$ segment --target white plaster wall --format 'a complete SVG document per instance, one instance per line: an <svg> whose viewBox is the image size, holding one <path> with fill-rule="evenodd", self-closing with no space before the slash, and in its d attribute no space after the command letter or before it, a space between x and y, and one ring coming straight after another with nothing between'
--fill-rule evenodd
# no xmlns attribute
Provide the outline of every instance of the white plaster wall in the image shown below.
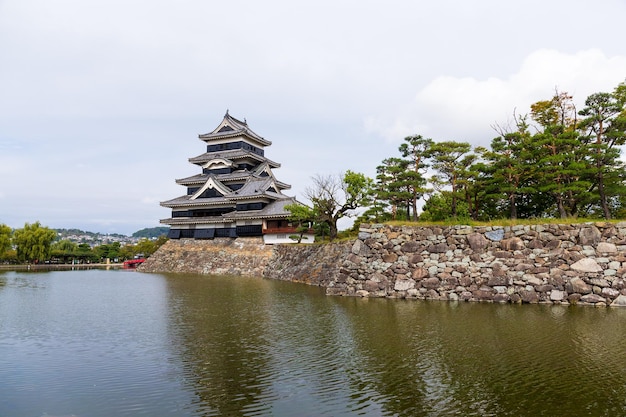
<svg viewBox="0 0 626 417"><path fill-rule="evenodd" d="M289 234L267 234L262 236L265 244L282 244L297 243L297 241L289 238ZM314 243L315 238L315 234L304 234L301 243Z"/></svg>

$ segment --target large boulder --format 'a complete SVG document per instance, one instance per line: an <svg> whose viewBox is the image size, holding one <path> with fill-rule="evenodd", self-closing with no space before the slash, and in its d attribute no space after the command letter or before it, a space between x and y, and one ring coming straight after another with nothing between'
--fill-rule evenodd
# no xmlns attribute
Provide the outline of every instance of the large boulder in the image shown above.
<svg viewBox="0 0 626 417"><path fill-rule="evenodd" d="M525 247L524 241L521 239L517 237L513 237L513 238L503 240L500 242L500 246L503 250L512 251L519 250L523 250Z"/></svg>
<svg viewBox="0 0 626 417"><path fill-rule="evenodd" d="M405 291L411 289L415 287L415 281L412 279L399 279L395 281L394 288L395 291Z"/></svg>
<svg viewBox="0 0 626 417"><path fill-rule="evenodd" d="M591 258L583 258L571 265L571 269L580 272L587 273L602 272L602 267L597 263L595 259Z"/></svg>
<svg viewBox="0 0 626 417"><path fill-rule="evenodd" d="M565 297L564 291L558 290L552 290L550 293L550 300L553 301L562 301Z"/></svg>
<svg viewBox="0 0 626 417"><path fill-rule="evenodd" d="M593 226L589 227L581 228L578 235L579 243L584 246L586 245L591 246L596 245L600 241L601 237L601 233L597 227Z"/></svg>
<svg viewBox="0 0 626 417"><path fill-rule="evenodd" d="M519 294L523 303L538 303L539 299L539 294L533 290L521 290L520 289Z"/></svg>
<svg viewBox="0 0 626 417"><path fill-rule="evenodd" d="M494 230L485 232L485 238L486 236L489 240L496 241L501 241L504 237L504 229L498 229Z"/></svg>
<svg viewBox="0 0 626 417"><path fill-rule="evenodd" d="M613 307L626 307L626 295L619 295L611 304L610 306Z"/></svg>
<svg viewBox="0 0 626 417"><path fill-rule="evenodd" d="M413 253L418 251L419 250L421 245L417 242L415 241L409 241L404 243L401 247L402 252L407 253Z"/></svg>
<svg viewBox="0 0 626 417"><path fill-rule="evenodd" d="M593 304L600 303L605 303L606 299L596 294L587 294L583 296L582 296L580 300L581 302L590 303L595 303Z"/></svg>
<svg viewBox="0 0 626 417"><path fill-rule="evenodd" d="M434 289L438 288L441 284L441 283L439 279L435 277L431 277L422 281L422 286L425 288L430 289Z"/></svg>
<svg viewBox="0 0 626 417"><path fill-rule="evenodd" d="M616 245L612 243L603 242L599 242L597 246L596 250L598 253L607 254L614 254L618 252Z"/></svg>
<svg viewBox="0 0 626 417"><path fill-rule="evenodd" d="M450 248L444 243L440 243L429 246L427 249L430 253L444 253Z"/></svg>
<svg viewBox="0 0 626 417"><path fill-rule="evenodd" d="M476 251L480 251L485 249L489 243L489 241L480 233L472 233L468 235L467 236L468 242L472 250Z"/></svg>
<svg viewBox="0 0 626 417"><path fill-rule="evenodd" d="M418 267L413 270L411 275L413 279L418 280L420 280L429 276L429 273L427 269L420 267Z"/></svg>
<svg viewBox="0 0 626 417"><path fill-rule="evenodd" d="M572 293L587 294L592 292L592 287L583 281L581 278L576 277L571 279L567 286L568 293Z"/></svg>

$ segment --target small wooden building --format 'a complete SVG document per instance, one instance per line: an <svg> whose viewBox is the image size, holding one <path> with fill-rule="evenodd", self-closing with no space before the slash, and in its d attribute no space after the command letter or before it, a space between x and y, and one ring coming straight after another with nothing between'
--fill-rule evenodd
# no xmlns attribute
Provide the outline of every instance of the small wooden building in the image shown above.
<svg viewBox="0 0 626 417"><path fill-rule="evenodd" d="M172 239L188 238L199 239L211 239L217 237L239 237L262 236L265 243L291 243L295 241L288 236L295 234L295 228L288 220L290 213L285 209L285 205L297 203L295 198L283 194L283 190L289 189L290 185L276 179L272 171L281 165L265 157L265 148L272 143L250 130L246 121L241 121L229 115L228 110L222 121L212 132L199 135L200 139L206 143L206 152L188 160L202 169L201 173L187 178L177 179L176 183L186 188L185 195L160 203L162 207L172 208L171 217L160 222L170 226L168 237ZM314 235L310 232L302 242L313 243Z"/></svg>

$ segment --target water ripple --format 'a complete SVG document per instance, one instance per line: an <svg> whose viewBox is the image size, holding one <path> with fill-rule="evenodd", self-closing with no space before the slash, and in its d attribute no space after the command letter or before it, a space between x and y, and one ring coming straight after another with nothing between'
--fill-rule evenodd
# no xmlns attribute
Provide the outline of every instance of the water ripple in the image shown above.
<svg viewBox="0 0 626 417"><path fill-rule="evenodd" d="M626 415L626 364L620 359L626 352L621 336L626 333L626 312L593 309L434 303L325 297L321 289L251 278L143 275L89 272L65 274L2 275L5 283L0 291L0 416L74 415L79 416L308 416L477 416Z"/></svg>

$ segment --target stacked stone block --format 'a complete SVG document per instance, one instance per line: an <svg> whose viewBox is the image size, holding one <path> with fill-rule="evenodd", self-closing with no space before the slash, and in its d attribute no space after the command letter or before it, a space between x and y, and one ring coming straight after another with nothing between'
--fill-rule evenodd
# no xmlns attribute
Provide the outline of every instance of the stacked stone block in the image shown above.
<svg viewBox="0 0 626 417"><path fill-rule="evenodd" d="M490 226L480 227L463 226L435 227L420 227L376 225L362 225L359 234L334 279L328 285L327 294L458 301L478 301L508 303L540 303L626 306L626 223L597 222L581 224L522 225L507 227Z"/></svg>

